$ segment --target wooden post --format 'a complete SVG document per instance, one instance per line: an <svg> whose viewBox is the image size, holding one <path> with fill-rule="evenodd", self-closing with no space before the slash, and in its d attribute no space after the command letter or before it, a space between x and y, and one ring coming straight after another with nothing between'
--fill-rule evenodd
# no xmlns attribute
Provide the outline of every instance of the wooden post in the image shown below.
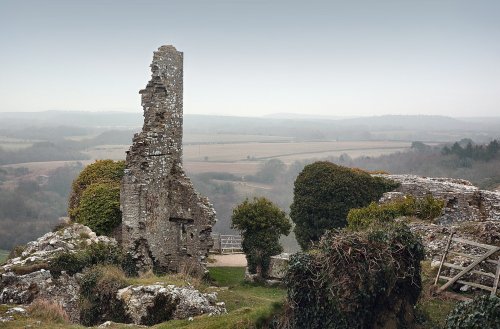
<svg viewBox="0 0 500 329"><path fill-rule="evenodd" d="M450 234L448 241L440 263L437 275L435 281L434 285L437 285L442 268L443 264L444 263L449 249L451 244L454 233L454 231L453 230Z"/></svg>
<svg viewBox="0 0 500 329"><path fill-rule="evenodd" d="M500 277L500 257L499 255L498 261L495 278L493 288L491 292L492 297L493 296L496 296L497 291Z"/></svg>

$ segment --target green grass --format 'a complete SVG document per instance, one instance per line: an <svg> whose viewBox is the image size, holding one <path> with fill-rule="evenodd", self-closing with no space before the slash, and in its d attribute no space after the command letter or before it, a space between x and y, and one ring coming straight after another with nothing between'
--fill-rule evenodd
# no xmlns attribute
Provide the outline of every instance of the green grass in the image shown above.
<svg viewBox="0 0 500 329"><path fill-rule="evenodd" d="M193 321L183 320L174 320L155 325L154 329L174 329L178 328L195 329L211 329L226 328L230 329L257 328L259 324L271 317L284 300L286 293L285 289L277 287L265 287L259 285L244 283L244 275L245 269L241 267L215 267L210 269L210 284L195 285L205 292L216 291L218 295L218 300L226 303L228 314L210 317L206 315L195 317ZM2 324L2 328L22 328L29 326L43 329L54 328L69 328L82 329L87 327L75 325L67 325L47 322L43 319L16 317L15 321ZM139 279L130 279L137 284L147 284L162 281L162 277L148 277ZM183 279L173 276L172 283L182 283ZM0 317L6 311L7 307L3 305L0 309ZM129 326L115 325L110 328L132 328ZM37 321L42 321L38 325Z"/></svg>
<svg viewBox="0 0 500 329"><path fill-rule="evenodd" d="M437 268L431 268L430 261L425 261L421 263L422 267L422 283L423 287L421 296L416 306L417 313L421 320L423 322L419 328L431 329L434 328L441 328L444 324L449 313L459 301L443 298L439 296L433 296L430 292L437 272Z"/></svg>
<svg viewBox="0 0 500 329"><path fill-rule="evenodd" d="M177 328L200 329L233 328L256 328L256 323L262 322L269 318L284 300L286 293L285 289L277 287L265 287L259 285L244 283L244 275L245 269L241 267L214 267L210 269L210 277L213 281L214 288L210 287L205 290L210 291L216 291L218 294L218 300L226 303L228 314L214 317L203 316L197 317L192 321L183 320L170 321L153 327L159 329L173 329Z"/></svg>
<svg viewBox="0 0 500 329"><path fill-rule="evenodd" d="M4 263L6 260L9 254L9 251L5 250L0 250L0 264Z"/></svg>

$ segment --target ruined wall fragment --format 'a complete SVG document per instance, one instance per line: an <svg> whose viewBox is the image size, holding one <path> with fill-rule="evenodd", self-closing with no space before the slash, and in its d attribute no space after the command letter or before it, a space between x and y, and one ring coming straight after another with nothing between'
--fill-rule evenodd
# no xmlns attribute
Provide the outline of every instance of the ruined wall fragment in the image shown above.
<svg viewBox="0 0 500 329"><path fill-rule="evenodd" d="M445 206L443 215L437 219L440 224L449 224L458 222L473 221L500 221L500 193L486 190L481 190L468 181L463 179L422 177L413 175L382 175L385 177L401 183L400 187L393 192L385 193L380 202L386 202L391 199L412 195L416 197L423 197L428 194L445 201Z"/></svg>
<svg viewBox="0 0 500 329"><path fill-rule="evenodd" d="M178 51L172 46L162 46L154 54L151 66L152 76L145 89L140 91L144 113L144 124L141 132L134 136L132 145L127 153L125 174L121 185L122 230L123 249L132 256L140 271L154 270L158 272L177 272L186 270L201 273L206 270L206 257L212 244L211 231L215 221L215 211L206 198L202 198L195 190L189 178L185 175L182 165L183 84L183 53Z"/></svg>

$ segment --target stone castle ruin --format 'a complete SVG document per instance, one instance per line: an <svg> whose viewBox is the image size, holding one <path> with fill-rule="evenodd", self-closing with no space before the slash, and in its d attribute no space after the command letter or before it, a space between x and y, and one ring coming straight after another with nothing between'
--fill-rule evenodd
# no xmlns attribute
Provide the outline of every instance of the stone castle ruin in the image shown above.
<svg viewBox="0 0 500 329"><path fill-rule="evenodd" d="M122 247L131 255L140 271L172 272L187 271L197 273L206 272L206 258L213 243L211 236L212 227L216 221L214 209L207 199L202 197L197 193L182 167L183 91L183 53L169 45L160 47L154 54L151 66L152 76L145 89L140 91L144 113L144 124L141 132L134 136L132 145L127 153L125 174L121 186L122 232Z"/></svg>
<svg viewBox="0 0 500 329"><path fill-rule="evenodd" d="M468 181L463 179L422 177L413 175L383 175L401 184L395 191L385 193L380 202L383 203L395 199L403 198L406 195L412 195L416 197L423 197L429 194L436 198L444 200L445 204L442 215L438 219L439 224L450 224L471 221L477 222L484 221L500 221L500 193L486 190L481 190Z"/></svg>

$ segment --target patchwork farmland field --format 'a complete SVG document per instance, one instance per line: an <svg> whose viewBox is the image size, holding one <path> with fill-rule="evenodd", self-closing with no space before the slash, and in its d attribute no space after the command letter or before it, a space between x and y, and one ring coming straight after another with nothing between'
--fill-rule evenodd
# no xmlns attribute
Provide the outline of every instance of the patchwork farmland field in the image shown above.
<svg viewBox="0 0 500 329"><path fill-rule="evenodd" d="M277 158L288 164L298 160L319 159L331 156L339 156L344 153L352 157L367 156L377 156L402 151L410 147L410 142L392 141L332 141L330 142L262 142L195 144L184 145L184 167L190 173L215 172L226 172L238 175L252 174L256 172L260 163L268 159ZM78 161L85 165L99 159L123 160L130 145L100 145L86 150L92 160ZM75 163L77 161L54 161L52 162L37 162L9 165L13 167L26 167L36 175L45 174L49 171L67 164Z"/></svg>

